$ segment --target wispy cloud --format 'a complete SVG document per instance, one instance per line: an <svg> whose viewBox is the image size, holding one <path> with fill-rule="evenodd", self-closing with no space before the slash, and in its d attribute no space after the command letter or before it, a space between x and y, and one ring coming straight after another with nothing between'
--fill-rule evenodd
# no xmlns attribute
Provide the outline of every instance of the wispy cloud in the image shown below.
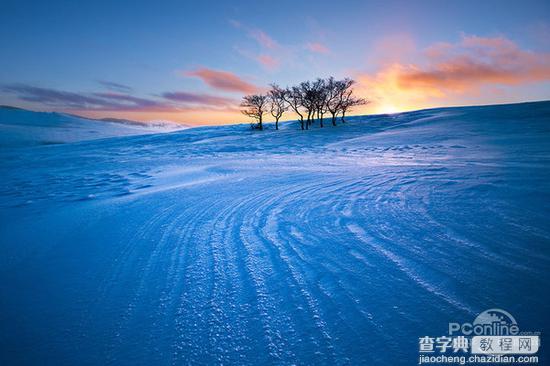
<svg viewBox="0 0 550 366"><path fill-rule="evenodd" d="M174 92L166 92L160 95L164 98L176 102L181 102L187 104L196 104L203 105L220 107L229 106L233 106L239 104L234 99L228 98L206 94L199 94L182 91L178 91Z"/></svg>
<svg viewBox="0 0 550 366"><path fill-rule="evenodd" d="M140 112L149 113L156 112L161 113L206 110L233 110L238 103L234 99L206 94L201 94L182 91L161 93L157 98L143 98L124 93L109 92L80 93L39 87L23 84L5 85L1 90L7 93L14 94L19 100L36 103L40 105L62 111L98 111L121 112Z"/></svg>
<svg viewBox="0 0 550 366"><path fill-rule="evenodd" d="M271 71L278 69L281 63L281 55L287 53L282 45L264 31L260 29L247 26L236 20L230 20L230 24L237 29L243 30L246 35L257 43L261 50L259 53L257 50L245 50L239 47L234 47L238 52L245 57L255 61L266 70Z"/></svg>
<svg viewBox="0 0 550 366"><path fill-rule="evenodd" d="M330 53L330 49L328 47L321 43L317 42L310 42L305 45L305 48L311 52L323 54L328 54Z"/></svg>
<svg viewBox="0 0 550 366"><path fill-rule="evenodd" d="M281 64L281 60L279 56L273 56L269 54L260 54L238 47L233 47L238 53L246 58L258 63L262 68L268 71L274 71L278 69Z"/></svg>
<svg viewBox="0 0 550 366"><path fill-rule="evenodd" d="M184 72L184 76L196 77L201 79L205 83L213 88L224 91L244 93L253 93L259 90L258 87L246 81L235 74L230 72L220 70L216 70L202 67L196 70Z"/></svg>
<svg viewBox="0 0 550 366"><path fill-rule="evenodd" d="M278 43L276 41L263 31L259 29L253 29L248 31L248 33L250 37L254 39L262 46L269 49L273 49L277 47L278 47Z"/></svg>
<svg viewBox="0 0 550 366"><path fill-rule="evenodd" d="M164 103L156 100L138 97L121 93L110 92L106 93L93 93L93 95L107 101L117 109L121 109L128 108L131 110L142 109L150 111L153 110L170 110L174 108L173 106Z"/></svg>
<svg viewBox="0 0 550 366"><path fill-rule="evenodd" d="M104 87L110 90L120 92L131 92L132 88L126 85L114 82L102 80L98 80L98 83Z"/></svg>
<svg viewBox="0 0 550 366"><path fill-rule="evenodd" d="M280 64L279 60L269 55L266 55L262 54L257 57L258 62L265 68L269 70L274 70L278 68Z"/></svg>
<svg viewBox="0 0 550 366"><path fill-rule="evenodd" d="M9 93L14 94L19 99L25 101L39 103L46 106L67 110L73 109L107 110L129 111L144 110L170 110L175 109L171 106L155 100L135 97L125 94L111 92L107 93L79 93L39 87L23 84L13 84L2 87L3 91Z"/></svg>
<svg viewBox="0 0 550 366"><path fill-rule="evenodd" d="M279 47L278 42L274 40L274 39L261 29L247 26L238 21L234 20L229 20L230 24L234 27L238 29L242 29L248 36L253 39L261 46L268 49L274 49Z"/></svg>

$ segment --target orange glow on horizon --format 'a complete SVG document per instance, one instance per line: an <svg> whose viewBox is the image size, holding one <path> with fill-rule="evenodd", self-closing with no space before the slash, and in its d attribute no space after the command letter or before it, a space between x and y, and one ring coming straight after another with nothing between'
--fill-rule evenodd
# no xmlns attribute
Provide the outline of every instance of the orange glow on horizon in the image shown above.
<svg viewBox="0 0 550 366"><path fill-rule="evenodd" d="M116 118L132 120L143 122L162 121L166 121L190 125L194 125L198 126L205 125L213 125L232 124L246 122L246 118L239 111L234 111L192 110L194 111L170 112L158 112L130 111L126 112L122 111L71 111L68 113L73 113L85 117L97 119L106 118Z"/></svg>
<svg viewBox="0 0 550 366"><path fill-rule="evenodd" d="M421 52L420 62L414 64L403 62L392 57L382 62L380 68L375 73L358 73L354 76L358 83L356 93L372 102L362 110L377 113L391 113L456 105L489 104L518 101L517 95L512 88L521 85L546 82L550 80L550 53L536 52L521 49L512 41L503 37L490 38L463 35L458 43L437 43Z"/></svg>

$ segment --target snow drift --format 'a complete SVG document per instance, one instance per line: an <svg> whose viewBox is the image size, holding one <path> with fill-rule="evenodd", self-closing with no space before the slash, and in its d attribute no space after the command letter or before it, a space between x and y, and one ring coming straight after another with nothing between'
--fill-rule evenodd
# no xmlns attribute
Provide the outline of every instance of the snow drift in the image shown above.
<svg viewBox="0 0 550 366"><path fill-rule="evenodd" d="M246 126L204 127L164 134L125 137L0 151L2 182L0 188L0 325L1 364L162 365L201 364L352 364L409 365L418 363L418 337L446 334L448 323L470 321L481 311L495 306L510 311L525 330L547 330L550 231L548 220L550 169L550 102L513 105L438 109L398 114L350 118L348 124L302 132L291 122L282 130L252 131Z"/></svg>

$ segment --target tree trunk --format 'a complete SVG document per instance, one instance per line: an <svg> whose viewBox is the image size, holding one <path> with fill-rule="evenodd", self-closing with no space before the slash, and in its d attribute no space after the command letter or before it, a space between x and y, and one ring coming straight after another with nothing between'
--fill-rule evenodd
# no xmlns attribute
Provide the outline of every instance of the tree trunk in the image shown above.
<svg viewBox="0 0 550 366"><path fill-rule="evenodd" d="M320 127L322 128L324 127L323 124L323 114L321 114L319 119L320 123Z"/></svg>
<svg viewBox="0 0 550 366"><path fill-rule="evenodd" d="M344 112L343 110L341 119L342 123L346 123L344 119L345 117L345 110Z"/></svg>
<svg viewBox="0 0 550 366"><path fill-rule="evenodd" d="M336 115L334 114L332 114L332 125L335 126L336 126Z"/></svg>
<svg viewBox="0 0 550 366"><path fill-rule="evenodd" d="M260 115L259 120L259 130L263 130L262 118Z"/></svg>
<svg viewBox="0 0 550 366"><path fill-rule="evenodd" d="M279 118L277 118L276 121L276 130L280 129L278 127Z"/></svg>
<svg viewBox="0 0 550 366"><path fill-rule="evenodd" d="M300 116L301 130L304 130L304 123L303 116Z"/></svg>

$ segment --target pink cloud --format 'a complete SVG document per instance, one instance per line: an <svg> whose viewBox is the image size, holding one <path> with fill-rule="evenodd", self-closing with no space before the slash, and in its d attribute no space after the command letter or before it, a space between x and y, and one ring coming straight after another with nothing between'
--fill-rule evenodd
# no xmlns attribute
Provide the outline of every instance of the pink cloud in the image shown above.
<svg viewBox="0 0 550 366"><path fill-rule="evenodd" d="M504 37L481 37L464 35L461 40L455 43L440 42L432 45L420 53L413 50L408 54L396 59L386 59L378 71L371 73L360 73L356 76L359 82L360 93L375 102L372 106L379 111L390 110L408 110L456 102L473 96L484 97L488 90L500 90L501 95L505 87L550 81L550 54L521 49L516 43ZM410 58L411 54L416 56L416 62L404 62L401 60Z"/></svg>
<svg viewBox="0 0 550 366"><path fill-rule="evenodd" d="M273 71L279 68L281 64L281 59L279 56L275 57L271 55L264 53L259 55L255 53L248 50L237 47L233 48L241 55L260 64L263 68L269 71Z"/></svg>
<svg viewBox="0 0 550 366"><path fill-rule="evenodd" d="M259 54L258 53L242 49L239 47L235 47L239 53L248 58L256 61L264 68L271 71L277 69L280 65L280 57L275 57L267 53L275 53L276 52L279 56L285 49L274 39L261 29L249 27L235 20L229 20L230 24L234 27L238 29L244 30L248 37L253 39L260 45L264 52Z"/></svg>
<svg viewBox="0 0 550 366"><path fill-rule="evenodd" d="M249 36L254 39L262 46L269 49L273 49L277 47L278 47L278 43L272 38L264 32L262 30L256 29L250 29L248 32Z"/></svg>
<svg viewBox="0 0 550 366"><path fill-rule="evenodd" d="M280 63L280 61L271 56L267 55L259 55L257 58L258 62L264 67L269 70L274 70L278 68Z"/></svg>
<svg viewBox="0 0 550 366"><path fill-rule="evenodd" d="M321 43L315 42L311 42L306 44L306 49L307 49L312 52L323 54L327 54L330 53L330 49L328 47Z"/></svg>
<svg viewBox="0 0 550 366"><path fill-rule="evenodd" d="M279 44L271 37L267 33L260 29L256 28L252 28L245 25L238 21L234 20L229 20L230 24L235 28L244 30L250 38L254 39L260 45L268 49L274 49L279 47Z"/></svg>
<svg viewBox="0 0 550 366"><path fill-rule="evenodd" d="M200 68L193 71L185 72L184 75L199 78L208 85L216 89L232 92L249 93L253 93L259 90L258 87L244 80L235 74L230 72L205 68Z"/></svg>
<svg viewBox="0 0 550 366"><path fill-rule="evenodd" d="M520 49L515 43L508 39L502 37L488 38L473 36L464 36L460 43L440 45L438 49L431 48L427 54L427 65L423 67L414 65L405 68L400 76L400 85L405 88L424 87L428 86L441 89L445 89L457 91L466 90L485 84L501 84L510 85L548 80L550 79L550 54L532 52Z"/></svg>

